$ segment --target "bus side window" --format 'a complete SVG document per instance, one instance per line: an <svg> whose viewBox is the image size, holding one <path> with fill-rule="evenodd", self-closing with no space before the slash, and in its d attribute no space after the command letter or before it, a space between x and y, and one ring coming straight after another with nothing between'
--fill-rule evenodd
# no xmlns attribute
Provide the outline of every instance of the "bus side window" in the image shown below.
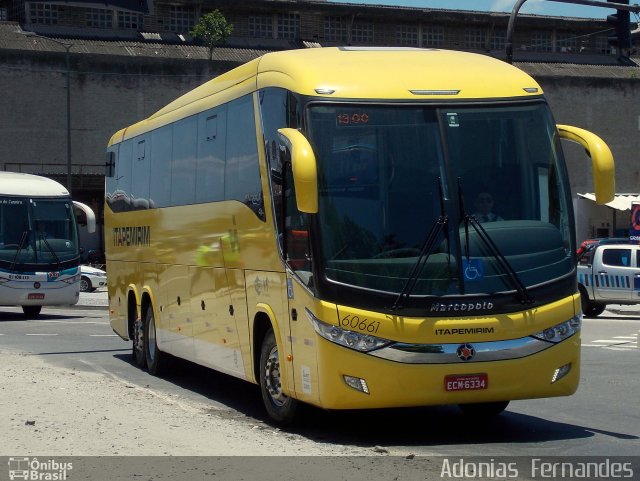
<svg viewBox="0 0 640 481"><path fill-rule="evenodd" d="M295 191L292 168L288 151L286 151L287 160L284 164L283 206L284 214L284 244L283 248L285 255L286 262L294 272L296 272L307 286L311 286L312 269L311 264L311 257L309 239L309 219L308 214L300 212L297 207L295 196Z"/></svg>

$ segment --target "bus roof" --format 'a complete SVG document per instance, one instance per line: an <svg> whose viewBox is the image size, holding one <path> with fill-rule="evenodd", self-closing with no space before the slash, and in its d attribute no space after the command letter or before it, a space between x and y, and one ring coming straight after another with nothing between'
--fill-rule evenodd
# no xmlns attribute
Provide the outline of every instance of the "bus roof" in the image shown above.
<svg viewBox="0 0 640 481"><path fill-rule="evenodd" d="M293 50L269 53L221 75L178 98L145 120L119 132L112 137L110 144L123 140L254 91L265 87L281 87L300 94L322 98L351 99L370 99L412 101L444 100L451 101L463 100L535 97L542 94L542 90L536 81L520 69L489 56L464 52L433 49L364 47L328 47Z"/></svg>
<svg viewBox="0 0 640 481"><path fill-rule="evenodd" d="M6 172L4 171L0 173L0 196L5 195L31 197L68 197L69 193L67 189L59 183L49 178L24 173Z"/></svg>

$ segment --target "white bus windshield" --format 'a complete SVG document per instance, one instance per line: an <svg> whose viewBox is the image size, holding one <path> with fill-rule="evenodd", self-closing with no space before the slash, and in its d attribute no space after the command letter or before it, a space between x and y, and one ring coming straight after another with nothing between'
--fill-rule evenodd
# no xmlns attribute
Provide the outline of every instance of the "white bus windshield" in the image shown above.
<svg viewBox="0 0 640 481"><path fill-rule="evenodd" d="M318 222L321 251L319 266L327 280L341 285L396 294L402 291L414 268L430 231L444 212L447 219L417 275L412 295L454 295L506 293L514 290L514 273L520 285L528 287L565 277L573 271L572 252L574 244L568 182L553 120L545 103L448 107L314 104L309 109L309 136L318 160L319 180L319 203ZM469 220L473 216L511 267L506 269Z"/></svg>
<svg viewBox="0 0 640 481"><path fill-rule="evenodd" d="M65 262L76 260L79 255L79 247L72 203L70 199L55 199L2 196L0 200L0 266L13 269L53 265L61 268Z"/></svg>

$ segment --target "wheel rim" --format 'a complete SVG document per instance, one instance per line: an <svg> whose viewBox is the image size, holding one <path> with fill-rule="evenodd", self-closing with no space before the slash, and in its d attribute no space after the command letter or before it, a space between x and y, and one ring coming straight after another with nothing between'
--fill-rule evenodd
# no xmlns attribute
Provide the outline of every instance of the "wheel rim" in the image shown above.
<svg viewBox="0 0 640 481"><path fill-rule="evenodd" d="M266 361L264 377L266 389L273 403L278 406L284 405L288 398L283 392L282 389L279 359L277 346L274 346L271 350Z"/></svg>
<svg viewBox="0 0 640 481"><path fill-rule="evenodd" d="M151 361L155 360L156 350L156 334L154 318L152 315L149 320L148 339L148 354Z"/></svg>
<svg viewBox="0 0 640 481"><path fill-rule="evenodd" d="M80 289L82 292L86 292L89 288L88 286L88 282L84 279L81 279L80 284Z"/></svg>

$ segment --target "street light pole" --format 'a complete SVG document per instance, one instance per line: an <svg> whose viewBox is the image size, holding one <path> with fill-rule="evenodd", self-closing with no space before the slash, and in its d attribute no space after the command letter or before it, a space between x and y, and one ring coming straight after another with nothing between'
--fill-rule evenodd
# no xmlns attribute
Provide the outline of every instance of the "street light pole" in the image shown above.
<svg viewBox="0 0 640 481"><path fill-rule="evenodd" d="M66 187L71 195L72 189L72 169L71 146L71 103L70 80L70 49L74 44L59 41L52 38L40 35L33 32L24 31L20 31L20 33L26 36L39 38L53 42L60 45L65 48L66 66L66 70L65 74L66 78L66 130L67 156L67 172Z"/></svg>

